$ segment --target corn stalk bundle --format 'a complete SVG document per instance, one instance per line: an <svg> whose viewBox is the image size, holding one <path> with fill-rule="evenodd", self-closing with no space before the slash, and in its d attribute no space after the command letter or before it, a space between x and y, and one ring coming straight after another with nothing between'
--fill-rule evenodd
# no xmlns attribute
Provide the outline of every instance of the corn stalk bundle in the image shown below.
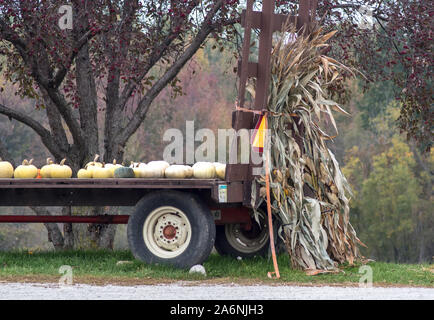
<svg viewBox="0 0 434 320"><path fill-rule="evenodd" d="M270 159L270 185L272 197L272 210L282 223L280 234L284 240L294 268L321 270L336 270L339 263L349 262L351 264L361 257L357 246L361 243L349 221L349 198L351 190L333 154L326 145L325 140L333 139L319 127L320 121L325 118L337 129L332 110L347 114L332 98L332 86L342 84L344 72L354 74L351 70L335 60L321 54L321 50L328 46L326 42L335 32L324 34L320 27L315 27L311 34L298 36L295 41L286 44L283 37L275 44L272 55L271 86L268 104L269 153ZM264 197L265 180L263 176L256 179L261 187L261 203ZM252 185L252 203L256 204L256 183ZM286 31L296 33L295 29L287 27ZM305 189L311 189L310 197L306 195ZM299 137L300 146L295 137Z"/></svg>

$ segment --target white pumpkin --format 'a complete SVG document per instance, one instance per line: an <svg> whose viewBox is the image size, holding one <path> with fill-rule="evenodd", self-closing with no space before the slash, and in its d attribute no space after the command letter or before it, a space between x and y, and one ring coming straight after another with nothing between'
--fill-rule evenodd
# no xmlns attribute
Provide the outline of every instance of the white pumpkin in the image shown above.
<svg viewBox="0 0 434 320"><path fill-rule="evenodd" d="M66 179L68 179L72 177L72 170L69 166L65 165L66 159L63 159L60 163L60 164L53 164L50 170L50 174L51 178Z"/></svg>
<svg viewBox="0 0 434 320"><path fill-rule="evenodd" d="M147 164L147 166L148 170L146 171L151 174L153 178L160 178L164 177L164 173L165 171L170 165L168 162L164 161L152 161Z"/></svg>
<svg viewBox="0 0 434 320"><path fill-rule="evenodd" d="M140 173L140 178L160 178L162 177L161 172L161 168L157 166L158 167L145 165L142 165L137 168L137 169Z"/></svg>
<svg viewBox="0 0 434 320"><path fill-rule="evenodd" d="M193 169L192 167L188 165L184 165L186 171L186 175L185 178L192 178L193 176Z"/></svg>
<svg viewBox="0 0 434 320"><path fill-rule="evenodd" d="M166 178L173 179L183 179L185 178L187 174L187 170L186 166L182 165L172 165L165 169L165 173L164 174Z"/></svg>
<svg viewBox="0 0 434 320"><path fill-rule="evenodd" d="M14 169L11 163L10 163L6 161L2 161L1 157L0 159L0 178L5 178L9 179L13 177L14 173Z"/></svg>
<svg viewBox="0 0 434 320"><path fill-rule="evenodd" d="M53 162L51 159L52 158L47 158L47 164L43 166L40 170L41 179L42 178L51 178L51 169L54 163Z"/></svg>
<svg viewBox="0 0 434 320"><path fill-rule="evenodd" d="M37 177L38 173L38 169L33 165L32 164L33 160L32 158L29 162L25 159L22 164L15 169L14 174L14 178L25 179L33 179Z"/></svg>
<svg viewBox="0 0 434 320"><path fill-rule="evenodd" d="M220 162L215 162L214 164L216 171L216 176L220 179L224 180L225 179L226 165L227 164L218 163Z"/></svg>
<svg viewBox="0 0 434 320"><path fill-rule="evenodd" d="M201 179L214 179L216 176L216 171L215 166L213 163L203 162L198 162L193 165L193 174L194 178Z"/></svg>

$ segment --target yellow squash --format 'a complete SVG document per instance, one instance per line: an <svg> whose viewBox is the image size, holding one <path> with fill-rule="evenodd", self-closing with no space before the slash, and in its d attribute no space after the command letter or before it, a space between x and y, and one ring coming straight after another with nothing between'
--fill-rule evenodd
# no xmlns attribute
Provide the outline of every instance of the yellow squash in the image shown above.
<svg viewBox="0 0 434 320"><path fill-rule="evenodd" d="M77 178L82 179L91 179L92 177L92 172L88 170L84 169L80 169L77 174Z"/></svg>
<svg viewBox="0 0 434 320"><path fill-rule="evenodd" d="M29 162L25 159L22 164L15 169L14 174L14 178L23 179L33 179L37 177L38 173L38 169L33 165L32 164L33 160L32 158Z"/></svg>
<svg viewBox="0 0 434 320"><path fill-rule="evenodd" d="M0 159L0 178L12 178L14 174L14 169L11 163L10 163L6 161L2 161L1 157Z"/></svg>
<svg viewBox="0 0 434 320"><path fill-rule="evenodd" d="M72 170L69 166L65 165L65 163L66 159L64 159L59 163L61 164L56 164L52 165L50 172L51 178L66 179L68 179L72 177Z"/></svg>
<svg viewBox="0 0 434 320"><path fill-rule="evenodd" d="M93 166L97 167L101 167L104 165L100 162L97 162L100 156L97 154L96 153L94 160L94 161L87 163L85 167Z"/></svg>
<svg viewBox="0 0 434 320"><path fill-rule="evenodd" d="M92 168L92 178L97 179L107 179L112 177L112 174L110 169L105 167L103 163L102 167L94 167L90 166L89 168Z"/></svg>
<svg viewBox="0 0 434 320"><path fill-rule="evenodd" d="M51 158L47 158L47 164L42 167L40 171L41 178L51 178L51 169L53 165L53 160L52 162Z"/></svg>

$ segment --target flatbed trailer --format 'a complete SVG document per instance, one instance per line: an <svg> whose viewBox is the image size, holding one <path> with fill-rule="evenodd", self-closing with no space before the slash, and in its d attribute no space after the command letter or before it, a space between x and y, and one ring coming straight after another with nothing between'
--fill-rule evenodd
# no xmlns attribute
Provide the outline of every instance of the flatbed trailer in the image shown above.
<svg viewBox="0 0 434 320"><path fill-rule="evenodd" d="M238 253L229 243L237 243L236 234L242 232L249 234L255 247L266 248L267 239L264 235L264 228L254 227L249 210L243 204L242 182L231 182L215 179L169 179L165 178L149 179L0 179L0 206L6 207L41 206L135 206L137 210L131 215L70 216L60 215L39 216L25 215L0 215L0 223L85 223L108 224L128 224L128 240L133 253L139 260L151 263L168 263L180 267L186 267L202 262L209 254L215 242L216 233L225 233L225 225L231 225L233 237L229 241L225 235L219 237L219 242L216 246L221 254L244 255L255 254L257 250L243 250ZM262 242L257 244L253 232L262 235ZM251 246L244 241L239 244L240 248ZM151 224L147 225L147 220L151 220Z"/></svg>
<svg viewBox="0 0 434 320"><path fill-rule="evenodd" d="M214 245L219 253L233 256L248 257L267 254L269 245L269 232L265 211L256 207L256 218L252 215L251 194L254 181L253 168L259 165L250 164L227 164L225 180L183 179L8 179L0 179L0 207L23 206L71 206L134 206L136 210L130 215L111 215L93 216L59 215L51 216L6 215L0 214L0 223L73 223L128 224L127 233L130 248L135 257L143 262L169 264L183 268L202 263L209 255ZM232 116L232 128L235 130L255 128L261 114L265 115L270 78L270 61L273 33L282 30L282 26L288 21L295 24L299 31L305 25L307 30L316 12L317 0L300 0L299 16L289 16L275 13L275 0L264 0L261 13L253 10L253 0L247 0L247 9L242 12L241 24L245 29L242 54L238 67L239 85L238 105ZM256 94L250 109L244 107L244 102L247 80L251 77L256 77ZM258 62L249 61L251 35L252 29L260 29ZM294 137L303 151L303 145L300 134ZM259 187L257 187L257 198L259 198ZM299 132L304 130L300 127Z"/></svg>
<svg viewBox="0 0 434 320"><path fill-rule="evenodd" d="M242 204L243 200L242 188L243 182L229 182L217 179L170 179L164 178L146 179L142 178L106 179L81 179L74 178L70 179L0 179L0 206L135 206L142 197L151 191L172 189L191 192L199 195L207 202L215 206L227 204Z"/></svg>

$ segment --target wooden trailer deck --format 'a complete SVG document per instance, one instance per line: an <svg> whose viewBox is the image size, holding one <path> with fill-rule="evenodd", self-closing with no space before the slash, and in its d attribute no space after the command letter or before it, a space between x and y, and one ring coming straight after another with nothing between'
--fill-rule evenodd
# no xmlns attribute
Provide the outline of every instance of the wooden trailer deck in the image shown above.
<svg viewBox="0 0 434 320"><path fill-rule="evenodd" d="M73 179L0 179L0 206L133 206L147 193L151 191L168 189L175 190L183 190L197 193L216 204L243 203L243 182L231 182L215 179L168 179L164 178L154 179Z"/></svg>

